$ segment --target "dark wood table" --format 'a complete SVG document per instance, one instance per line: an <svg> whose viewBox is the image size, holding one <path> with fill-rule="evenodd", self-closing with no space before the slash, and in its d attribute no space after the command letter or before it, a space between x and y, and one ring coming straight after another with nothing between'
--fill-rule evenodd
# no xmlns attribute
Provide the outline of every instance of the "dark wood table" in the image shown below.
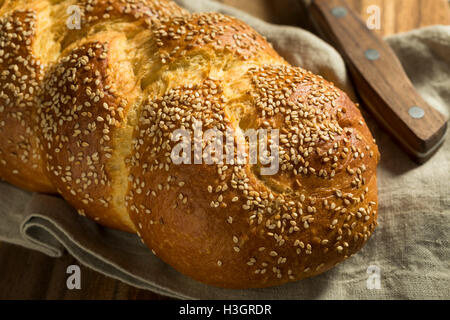
<svg viewBox="0 0 450 320"><path fill-rule="evenodd" d="M69 255L56 259L48 257L41 253L5 243L0 243L0 299L147 299L158 300L167 298L148 291L137 289L98 273L82 265ZM366 19L370 14L366 9L371 5L377 5L381 10L381 29L376 32L385 35L407 31L419 27L437 24L450 24L450 8L447 0L348 0L348 3ZM296 0L253 0L249 1L235 0L216 0L241 9L272 23L299 25L300 9ZM82 277L81 290L68 290L66 286L67 275L66 270L68 266L74 264L80 265Z"/></svg>

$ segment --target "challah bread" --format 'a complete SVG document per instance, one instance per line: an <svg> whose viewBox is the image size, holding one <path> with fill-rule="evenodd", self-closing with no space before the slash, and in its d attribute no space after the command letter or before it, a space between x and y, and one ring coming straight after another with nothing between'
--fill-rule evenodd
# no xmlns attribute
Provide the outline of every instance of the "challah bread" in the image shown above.
<svg viewBox="0 0 450 320"><path fill-rule="evenodd" d="M378 150L359 110L342 91L322 78L300 68L291 66L276 53L263 37L239 20L216 13L189 14L169 1L120 0L88 1L75 0L37 1L2 1L0 26L1 109L0 116L0 175L6 181L31 190L43 192L57 191L81 213L106 226L137 233L155 254L181 272L204 283L229 288L253 288L277 285L322 273L357 251L368 239L376 226L377 208L376 167L379 158ZM263 163L220 162L174 163L172 155L178 142L173 138L177 129L195 130L201 122L203 132L214 128L223 134L231 132L234 152L241 147L250 154L245 135L248 130L279 130L278 171L271 175L263 175ZM83 18L80 30L71 30L66 27L67 11L71 5L80 6ZM272 132L269 141L276 139Z"/></svg>

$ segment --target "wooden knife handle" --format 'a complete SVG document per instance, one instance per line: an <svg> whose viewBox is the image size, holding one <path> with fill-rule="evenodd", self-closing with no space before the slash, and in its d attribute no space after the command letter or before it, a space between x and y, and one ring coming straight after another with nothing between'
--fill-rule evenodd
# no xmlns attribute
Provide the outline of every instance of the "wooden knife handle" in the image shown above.
<svg viewBox="0 0 450 320"><path fill-rule="evenodd" d="M442 143L444 139L447 126L447 118L437 110L427 104L415 89L406 74L400 62L391 48L378 36L374 32L370 31L356 13L351 10L344 0L313 0L309 8L314 22L319 29L343 56L347 63L355 85L362 100L376 118L391 134L404 149L417 161L423 162L430 158Z"/></svg>

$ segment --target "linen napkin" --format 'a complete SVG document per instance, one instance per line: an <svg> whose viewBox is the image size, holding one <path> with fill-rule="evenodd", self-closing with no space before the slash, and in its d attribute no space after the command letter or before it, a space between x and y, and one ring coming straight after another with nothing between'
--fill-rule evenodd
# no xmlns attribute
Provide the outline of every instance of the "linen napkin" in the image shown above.
<svg viewBox="0 0 450 320"><path fill-rule="evenodd" d="M448 137L439 151L427 163L420 166L411 161L367 114L366 119L378 143L382 156L378 171L379 205L379 225L374 234L362 250L333 269L319 276L272 288L244 290L230 290L208 286L193 280L179 273L155 256L133 235L102 227L80 216L62 198L27 192L0 181L0 240L16 244L39 251L56 258L64 254L71 254L81 263L99 272L137 287L175 298L188 299L422 299L450 299L450 253L449 246L450 224L450 141ZM178 0L177 3L193 12L216 11L231 15L245 21L266 37L283 57L291 63L319 74L353 96L353 90L342 58L334 49L311 33L296 27L271 25L237 10L209 0ZM402 34L391 36L386 39L398 56L411 80L427 102L448 116L450 109L450 26L434 26Z"/></svg>

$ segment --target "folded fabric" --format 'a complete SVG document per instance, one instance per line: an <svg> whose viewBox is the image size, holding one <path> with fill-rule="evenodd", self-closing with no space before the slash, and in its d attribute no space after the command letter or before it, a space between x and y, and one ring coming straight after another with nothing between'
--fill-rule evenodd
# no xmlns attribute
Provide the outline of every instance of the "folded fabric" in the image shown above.
<svg viewBox="0 0 450 320"><path fill-rule="evenodd" d="M99 272L137 287L175 298L210 299L391 299L395 298L414 299L428 298L445 299L450 298L450 252L449 248L450 222L450 139L446 140L443 146L431 160L420 166L414 163L392 142L390 137L366 114L367 120L378 143L382 157L378 171L379 203L379 226L366 246L358 253L331 270L319 276L273 288L245 290L229 290L208 286L193 280L179 273L155 256L133 235L102 227L80 216L60 197L37 194L32 194L5 183L0 183L0 240L16 244L42 252L53 257L59 257L67 251L83 264ZM446 115L450 113L450 26L434 26L386 38L397 54L410 78L425 100ZM266 23L239 11L208 0L177 0L179 4L191 11L217 11L234 16L245 21L266 37L280 54L293 64L312 71L333 82L352 96L353 92L342 58L334 49L311 33L296 27L277 26Z"/></svg>

